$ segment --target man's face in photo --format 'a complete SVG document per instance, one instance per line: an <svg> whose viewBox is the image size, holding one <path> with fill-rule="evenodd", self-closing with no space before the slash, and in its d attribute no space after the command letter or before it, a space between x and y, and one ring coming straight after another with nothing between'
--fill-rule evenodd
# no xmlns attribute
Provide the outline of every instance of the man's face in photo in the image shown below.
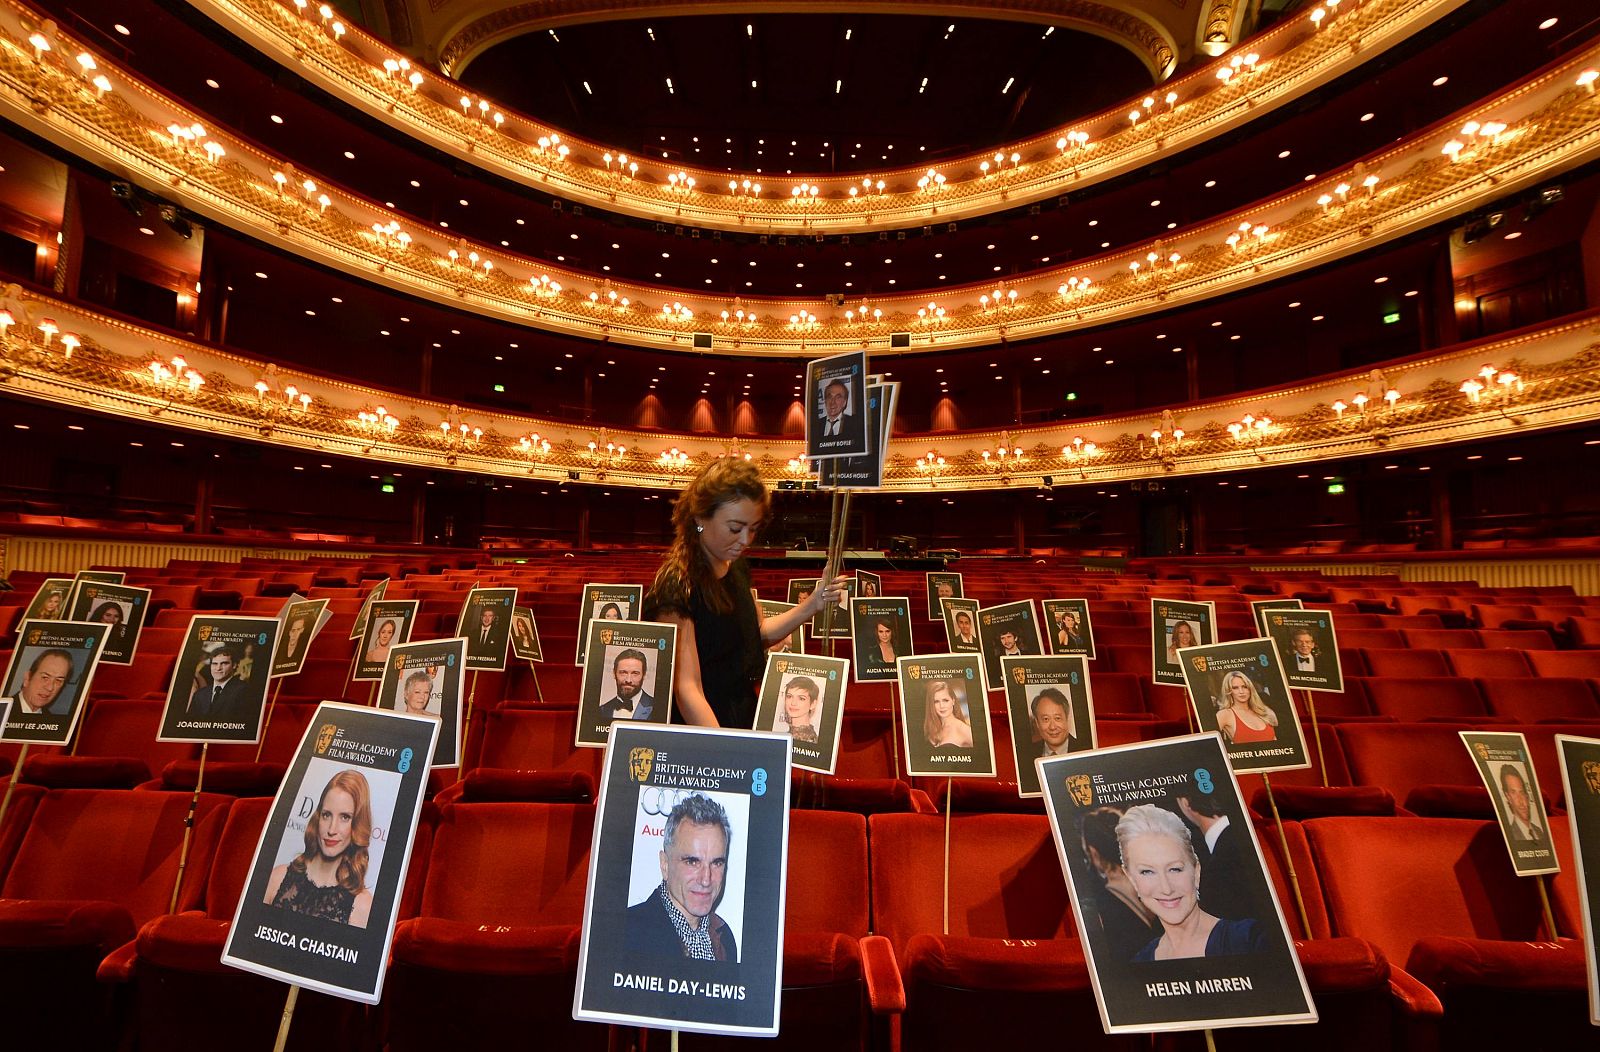
<svg viewBox="0 0 1600 1052"><path fill-rule="evenodd" d="M1292 645L1296 654L1301 657L1310 657L1315 649L1315 641L1312 635L1307 631L1302 630L1292 635Z"/></svg>
<svg viewBox="0 0 1600 1052"><path fill-rule="evenodd" d="M617 695L621 700L631 702L641 691L645 669L643 661L633 658L623 658L614 664L614 677Z"/></svg>
<svg viewBox="0 0 1600 1052"><path fill-rule="evenodd" d="M20 695L22 700L32 709L45 709L55 701L71 677L73 666L71 660L54 653L41 660L36 670L24 674Z"/></svg>
<svg viewBox="0 0 1600 1052"><path fill-rule="evenodd" d="M1000 635L1000 643L1003 650L1010 650L1015 648L1017 644L1017 637L1015 633L1007 630Z"/></svg>
<svg viewBox="0 0 1600 1052"><path fill-rule="evenodd" d="M492 607L485 606L482 611L480 619L480 628L488 628L493 626L496 620L496 614Z"/></svg>
<svg viewBox="0 0 1600 1052"><path fill-rule="evenodd" d="M935 585L936 598L954 597L954 587L953 583L947 580L938 580Z"/></svg>
<svg viewBox="0 0 1600 1052"><path fill-rule="evenodd" d="M1502 784L1507 801L1518 820L1525 824L1531 824L1531 809L1525 781L1515 772L1509 772L1502 777Z"/></svg>
<svg viewBox="0 0 1600 1052"><path fill-rule="evenodd" d="M697 927L714 909L722 894L727 864L727 842L720 823L700 824L684 820L677 826L670 852L663 850L660 855L662 875L670 898Z"/></svg>
<svg viewBox="0 0 1600 1052"><path fill-rule="evenodd" d="M958 634L964 637L971 637L973 628L970 615L964 612L956 613L955 622Z"/></svg>
<svg viewBox="0 0 1600 1052"><path fill-rule="evenodd" d="M1052 698L1042 697L1035 702L1034 726L1041 740L1053 750L1059 749L1068 739L1068 714L1066 708Z"/></svg>
<svg viewBox="0 0 1600 1052"><path fill-rule="evenodd" d="M827 385L824 394L826 411L828 419L833 420L839 418L846 408L848 400L848 394L846 386L842 382L834 381Z"/></svg>
<svg viewBox="0 0 1600 1052"><path fill-rule="evenodd" d="M211 674L215 683L220 684L224 682L233 674L234 662L232 655L224 650L212 655L209 662Z"/></svg>

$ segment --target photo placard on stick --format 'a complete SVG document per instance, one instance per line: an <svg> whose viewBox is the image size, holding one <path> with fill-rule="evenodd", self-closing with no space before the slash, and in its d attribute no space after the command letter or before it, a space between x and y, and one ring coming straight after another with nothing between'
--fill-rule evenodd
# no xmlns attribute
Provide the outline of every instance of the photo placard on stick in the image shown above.
<svg viewBox="0 0 1600 1052"><path fill-rule="evenodd" d="M1021 600L995 606L981 608L979 612L979 632L986 691L1002 690L1001 658L1007 656L1039 655L1044 653L1039 625L1031 600Z"/></svg>
<svg viewBox="0 0 1600 1052"><path fill-rule="evenodd" d="M78 586L74 592L70 620L108 623L110 629L100 657L100 663L127 665L133 662L139 638L148 615L151 589L124 585L90 582Z"/></svg>
<svg viewBox="0 0 1600 1052"><path fill-rule="evenodd" d="M1151 603L1152 650L1152 683L1185 686L1184 672L1179 663L1178 651L1186 647L1215 643L1215 605L1209 602L1194 602L1152 598Z"/></svg>
<svg viewBox="0 0 1600 1052"><path fill-rule="evenodd" d="M385 598L391 579L385 578L376 583L367 593L359 610L351 631L349 638L355 640L364 638L371 614L373 604Z"/></svg>
<svg viewBox="0 0 1600 1052"><path fill-rule="evenodd" d="M518 590L513 587L498 588L475 588L469 591L458 620L457 634L467 639L467 668L476 671L504 671L511 634L511 623Z"/></svg>
<svg viewBox="0 0 1600 1052"><path fill-rule="evenodd" d="M798 605L807 601L814 592L818 583L818 578L792 578L787 581L786 597L789 605Z"/></svg>
<svg viewBox="0 0 1600 1052"><path fill-rule="evenodd" d="M61 620L24 620L17 628L17 642L4 677L4 696L14 700L0 736L0 741L19 743L66 744L72 737L83 711L100 653L111 627L102 622L72 622Z"/></svg>
<svg viewBox="0 0 1600 1052"><path fill-rule="evenodd" d="M1038 777L1106 1034L1316 1022L1318 1016L1265 865L1253 825L1217 736L1207 733L1036 760Z"/></svg>
<svg viewBox="0 0 1600 1052"><path fill-rule="evenodd" d="M1325 610L1289 610L1279 609L1266 612L1267 636L1274 640L1289 686L1307 690L1343 693L1344 687L1333 615Z"/></svg>
<svg viewBox="0 0 1600 1052"><path fill-rule="evenodd" d="M468 641L461 637L410 642L393 646L378 690L378 706L416 717L439 721L440 728L429 766L443 768L461 767L461 734L464 671L467 667Z"/></svg>
<svg viewBox="0 0 1600 1052"><path fill-rule="evenodd" d="M173 672L157 738L158 742L259 742L271 662L280 623L276 618L197 614L192 617Z"/></svg>
<svg viewBox="0 0 1600 1052"><path fill-rule="evenodd" d="M285 606L278 617L281 625L277 644L273 652L269 679L298 674L303 667L311 646L319 632L332 615L327 610L329 599L310 600L294 596Z"/></svg>
<svg viewBox="0 0 1600 1052"><path fill-rule="evenodd" d="M408 641L419 605L419 600L385 600L376 601L370 606L367 628L361 639L352 680L358 682L378 681L382 677L391 647Z"/></svg>
<svg viewBox="0 0 1600 1052"><path fill-rule="evenodd" d="M1180 663L1200 730L1220 732L1235 772L1264 773L1312 766L1303 731L1272 640L1263 638L1181 649Z"/></svg>
<svg viewBox="0 0 1600 1052"><path fill-rule="evenodd" d="M79 570L72 580L73 590L85 582L107 584L123 584L126 579L126 573L122 571L90 570Z"/></svg>
<svg viewBox="0 0 1600 1052"><path fill-rule="evenodd" d="M882 581L880 575L859 569L855 573L855 595L864 598L879 598L882 594Z"/></svg>
<svg viewBox="0 0 1600 1052"><path fill-rule="evenodd" d="M1600 914L1600 740L1559 734L1555 738L1566 804L1581 910L1589 1002L1590 1023L1600 1026Z"/></svg>
<svg viewBox="0 0 1600 1052"><path fill-rule="evenodd" d="M1042 794L1033 760L1096 748L1092 693L1086 658L1077 655L1008 657L1001 659L1019 797L1038 797Z"/></svg>
<svg viewBox="0 0 1600 1052"><path fill-rule="evenodd" d="M575 655L575 665L582 666L585 661L585 649L582 644L588 637L588 626L592 620L635 620L640 614L644 589L642 585L591 583L584 585L580 607L580 613L577 638L579 642Z"/></svg>
<svg viewBox="0 0 1600 1052"><path fill-rule="evenodd" d="M995 777L996 763L983 679L982 656L975 654L906 656L897 660L898 703L905 733L906 772L912 776Z"/></svg>
<svg viewBox="0 0 1600 1052"><path fill-rule="evenodd" d="M835 770L850 662L845 658L769 653L760 689L754 724L755 729L787 734L793 739L793 766L830 776Z"/></svg>
<svg viewBox="0 0 1600 1052"><path fill-rule="evenodd" d="M338 997L376 1005L381 996L395 921L428 776L426 757L433 753L440 722L372 708L323 701L311 719L269 812L230 928L222 959L224 964Z"/></svg>
<svg viewBox="0 0 1600 1052"><path fill-rule="evenodd" d="M519 659L534 662L543 662L542 650L534 614L530 607L516 606L513 610L511 622L511 645L514 656Z"/></svg>
<svg viewBox="0 0 1600 1052"><path fill-rule="evenodd" d="M605 747L614 722L665 724L669 722L674 680L674 666L677 631L676 625L653 622L591 620L583 648L587 655L581 686L575 745L582 747Z"/></svg>
<svg viewBox="0 0 1600 1052"><path fill-rule="evenodd" d="M908 599L892 597L869 599L855 597L850 600L855 682L893 681L897 674L896 659L914 653Z"/></svg>
<svg viewBox="0 0 1600 1052"><path fill-rule="evenodd" d="M928 621L941 621L943 617L942 600L949 598L959 599L964 597L962 574L953 572L930 572L925 575L925 586L927 598Z"/></svg>
<svg viewBox="0 0 1600 1052"><path fill-rule="evenodd" d="M850 612L850 602L856 582L852 579L845 582L833 611L830 631L824 633L824 627L827 617L826 609L814 615L810 623L810 637L815 640L830 639L852 639L852 632ZM808 599L816 583L811 581L811 588L804 590L804 596Z"/></svg>
<svg viewBox="0 0 1600 1052"><path fill-rule="evenodd" d="M802 622L787 636L769 646L768 651L775 653L787 653L800 654L804 653L804 623ZM793 609L793 604L769 600L757 600L756 604L762 620L779 616Z"/></svg>
<svg viewBox="0 0 1600 1052"><path fill-rule="evenodd" d="M1520 733L1481 731L1460 731L1460 737L1467 748L1494 804L1497 819L1514 868L1520 877L1560 872L1560 865L1550 835L1548 818L1525 737Z"/></svg>
<svg viewBox="0 0 1600 1052"><path fill-rule="evenodd" d="M1064 598L1043 600L1046 648L1048 653L1058 655L1081 655L1090 660L1095 660L1095 645L1087 598Z"/></svg>
<svg viewBox="0 0 1600 1052"><path fill-rule="evenodd" d="M819 485L826 488L849 489L875 489L882 486L885 454L898 391L898 384L869 383L866 389L866 401L868 408L868 430L871 435L871 452L862 456L830 458L816 461Z"/></svg>
<svg viewBox="0 0 1600 1052"><path fill-rule="evenodd" d="M22 620L39 620L43 621L66 620L69 612L69 598L74 586L74 580L66 578L51 578L43 581L22 616Z"/></svg>
<svg viewBox="0 0 1600 1052"><path fill-rule="evenodd" d="M866 394L867 358L865 351L856 351L809 361L806 370L806 439L808 460L843 457L864 457L872 452L872 440Z"/></svg>
<svg viewBox="0 0 1600 1052"><path fill-rule="evenodd" d="M977 653L981 651L981 644L977 630L979 609L979 604L976 599L962 598L946 598L941 601L944 617L948 648L951 653Z"/></svg>
<svg viewBox="0 0 1600 1052"><path fill-rule="evenodd" d="M1269 635L1265 618L1268 610L1300 610L1304 609L1302 601L1296 598L1275 598L1266 600L1254 601L1250 603L1253 618L1257 628L1257 634L1261 636Z"/></svg>
<svg viewBox="0 0 1600 1052"><path fill-rule="evenodd" d="M782 981L791 737L761 731L617 725L604 764L589 871L573 1016L579 1020L729 1035L770 1036L777 1034Z"/></svg>

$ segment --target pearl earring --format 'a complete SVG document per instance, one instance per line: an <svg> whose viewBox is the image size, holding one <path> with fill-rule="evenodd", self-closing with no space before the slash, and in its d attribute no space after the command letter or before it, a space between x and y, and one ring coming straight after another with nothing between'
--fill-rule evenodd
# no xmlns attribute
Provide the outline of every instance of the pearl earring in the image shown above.
<svg viewBox="0 0 1600 1052"><path fill-rule="evenodd" d="M703 525L697 523L695 527L697 533L703 533L704 529Z"/></svg>

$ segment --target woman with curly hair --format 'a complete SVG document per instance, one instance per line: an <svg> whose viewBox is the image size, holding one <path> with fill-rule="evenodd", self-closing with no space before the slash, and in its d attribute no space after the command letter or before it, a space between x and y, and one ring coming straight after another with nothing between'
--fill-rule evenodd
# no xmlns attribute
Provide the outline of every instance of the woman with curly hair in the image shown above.
<svg viewBox="0 0 1600 1052"><path fill-rule="evenodd" d="M742 557L769 513L769 493L755 466L739 457L713 459L687 484L675 502L672 517L674 537L643 603L643 619L675 624L678 629L673 720L697 725L750 728L754 721L757 687L763 672L764 648L790 635L796 627L843 596L849 577L825 577L825 584L791 609L763 620L752 596L749 570Z"/></svg>
<svg viewBox="0 0 1600 1052"><path fill-rule="evenodd" d="M317 809L304 828L304 850L289 862L272 869L264 902L294 912L366 928L373 898L365 883L369 862L368 848L372 835L371 793L365 776L351 769L334 774L323 791Z"/></svg>

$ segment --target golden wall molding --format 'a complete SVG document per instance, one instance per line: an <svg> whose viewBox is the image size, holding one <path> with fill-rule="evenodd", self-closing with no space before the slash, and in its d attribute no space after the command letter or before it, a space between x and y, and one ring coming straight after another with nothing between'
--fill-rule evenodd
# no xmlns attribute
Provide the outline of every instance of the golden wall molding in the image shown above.
<svg viewBox="0 0 1600 1052"><path fill-rule="evenodd" d="M447 154L534 189L621 213L680 225L758 233L850 234L953 221L1042 201L1119 176L1249 123L1335 79L1463 6L1468 0L1349 0L1321 20L1304 13L1253 37L1233 54L1152 88L1152 94L1024 140L1003 143L938 165L894 168L849 177L818 174L771 177L752 172L730 172L661 162L575 137L463 90L460 84L410 64L404 53L354 27L335 35L312 3L302 15L290 0L189 0L194 7L264 54L359 109ZM1030 11L1042 22L1076 5L1073 0L1013 2L1017 18ZM559 16L569 5L538 3L509 8ZM919 12L943 5L902 5ZM745 187L746 181L764 185L758 194ZM803 182L809 191L801 197L791 192ZM1118 18L1136 19L1131 4ZM872 0L837 8L874 7ZM1076 4L1110 12L1105 4Z"/></svg>
<svg viewBox="0 0 1600 1052"><path fill-rule="evenodd" d="M632 430L466 409L289 370L142 328L10 285L0 293L0 392L188 430L388 464L518 477L675 489L704 462L726 454L750 459L770 482L807 480L799 438L751 438ZM1047 426L898 437L887 451L885 489L893 492L1036 487L1049 475L1056 485L1089 485L1303 464L1339 457L1417 452L1520 432L1600 421L1600 313L1535 331L1280 389L1151 412Z"/></svg>
<svg viewBox="0 0 1600 1052"><path fill-rule="evenodd" d="M246 557L306 560L326 556L327 552L274 545L270 546L186 542L182 539L142 541L95 539L18 534L0 537L0 576L22 571L70 574L90 566L147 567L164 567L172 560L203 560L235 563ZM338 559L355 558L374 554L360 549L341 549L335 554Z"/></svg>
<svg viewBox="0 0 1600 1052"><path fill-rule="evenodd" d="M861 348L886 355L991 345L1124 320L1231 293L1361 252L1472 210L1600 156L1600 102L1592 75L1600 47L1575 55L1471 108L1472 135L1460 119L1436 125L1316 183L1149 243L997 284L874 296L834 306L813 299L727 298L601 278L459 239L367 202L196 120L197 115L135 80L110 79L102 62L100 87L75 66L76 43L60 36L49 52L33 47L28 37L41 31L14 18L16 9L0 7L0 115L193 211L295 254L422 298L524 325L609 341L688 350L697 331L712 334L715 352L728 355L803 357ZM888 347L896 331L911 335L905 352Z"/></svg>

